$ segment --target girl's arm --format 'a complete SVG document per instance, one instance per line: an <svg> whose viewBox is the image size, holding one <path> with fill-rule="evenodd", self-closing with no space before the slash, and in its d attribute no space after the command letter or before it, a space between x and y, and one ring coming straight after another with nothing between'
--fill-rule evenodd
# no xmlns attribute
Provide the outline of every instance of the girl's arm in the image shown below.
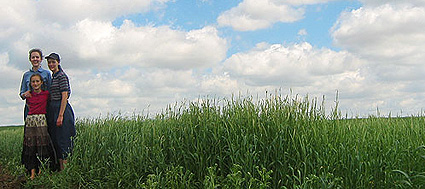
<svg viewBox="0 0 425 189"><path fill-rule="evenodd" d="M61 103L59 113L56 124L57 128L58 127L62 126L63 122L63 117L65 110L68 100L68 91L65 91L61 93L62 95Z"/></svg>

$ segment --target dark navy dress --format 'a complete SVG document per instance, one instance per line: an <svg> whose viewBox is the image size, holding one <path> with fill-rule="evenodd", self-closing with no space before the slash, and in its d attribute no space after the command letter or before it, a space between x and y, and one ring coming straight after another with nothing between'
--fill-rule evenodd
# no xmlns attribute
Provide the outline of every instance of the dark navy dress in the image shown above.
<svg viewBox="0 0 425 189"><path fill-rule="evenodd" d="M68 155L72 153L73 145L73 139L76 135L75 122L74 113L71 105L67 102L63 117L63 121L62 126L58 127L56 126L56 122L59 115L60 107L61 103L62 95L61 93L65 91L68 92L68 98L70 95L70 89L69 80L67 76L60 67L59 71L53 75L52 82L50 89L51 99L48 110L48 120L49 132L54 145L56 150L57 156L60 159L67 159Z"/></svg>

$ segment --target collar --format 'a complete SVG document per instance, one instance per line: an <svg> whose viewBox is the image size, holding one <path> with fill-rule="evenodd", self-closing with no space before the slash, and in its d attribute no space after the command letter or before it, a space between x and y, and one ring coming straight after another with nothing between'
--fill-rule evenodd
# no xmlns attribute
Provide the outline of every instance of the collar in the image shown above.
<svg viewBox="0 0 425 189"><path fill-rule="evenodd" d="M46 71L41 67L36 71L35 71L31 68L28 70L31 72L36 72L43 73L41 72Z"/></svg>
<svg viewBox="0 0 425 189"><path fill-rule="evenodd" d="M38 95L43 93L45 91L42 90L38 93L34 91L31 91L31 94L34 95Z"/></svg>
<svg viewBox="0 0 425 189"><path fill-rule="evenodd" d="M59 71L55 73L54 72L52 76L56 76L63 71L61 70L63 69L59 68Z"/></svg>

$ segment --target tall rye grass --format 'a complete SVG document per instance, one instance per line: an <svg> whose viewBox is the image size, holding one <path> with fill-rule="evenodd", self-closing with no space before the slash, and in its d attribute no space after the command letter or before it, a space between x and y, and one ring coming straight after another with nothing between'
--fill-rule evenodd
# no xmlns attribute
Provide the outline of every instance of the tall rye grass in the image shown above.
<svg viewBox="0 0 425 189"><path fill-rule="evenodd" d="M424 116L386 118L371 116L365 119L342 119L336 106L330 115L326 115L323 105L315 99L311 100L306 97L278 95L255 101L251 98L240 98L225 100L207 99L169 107L154 118L143 116L125 117L117 115L102 119L84 119L77 122L77 135L74 152L65 171L58 173L46 173L26 183L26 187L95 188L279 188L370 188L421 187L425 186ZM0 155L1 163L11 169L23 170L19 163L23 130L0 130Z"/></svg>

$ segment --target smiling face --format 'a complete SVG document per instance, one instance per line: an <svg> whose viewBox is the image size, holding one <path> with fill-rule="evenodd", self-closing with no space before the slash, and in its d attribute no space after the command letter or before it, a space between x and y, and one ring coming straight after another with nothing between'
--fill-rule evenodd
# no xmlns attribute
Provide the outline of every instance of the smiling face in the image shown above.
<svg viewBox="0 0 425 189"><path fill-rule="evenodd" d="M35 92L37 92L41 91L41 87L43 83L43 80L42 80L40 75L36 74L34 75L32 75L30 79L30 84L32 88Z"/></svg>
<svg viewBox="0 0 425 189"><path fill-rule="evenodd" d="M47 59L49 69L54 73L57 73L55 72L59 71L59 62L57 60L53 59Z"/></svg>
<svg viewBox="0 0 425 189"><path fill-rule="evenodd" d="M32 52L30 55L30 61L33 67L33 68L38 69L41 65L42 58L40 54L41 53L34 51L36 52Z"/></svg>

